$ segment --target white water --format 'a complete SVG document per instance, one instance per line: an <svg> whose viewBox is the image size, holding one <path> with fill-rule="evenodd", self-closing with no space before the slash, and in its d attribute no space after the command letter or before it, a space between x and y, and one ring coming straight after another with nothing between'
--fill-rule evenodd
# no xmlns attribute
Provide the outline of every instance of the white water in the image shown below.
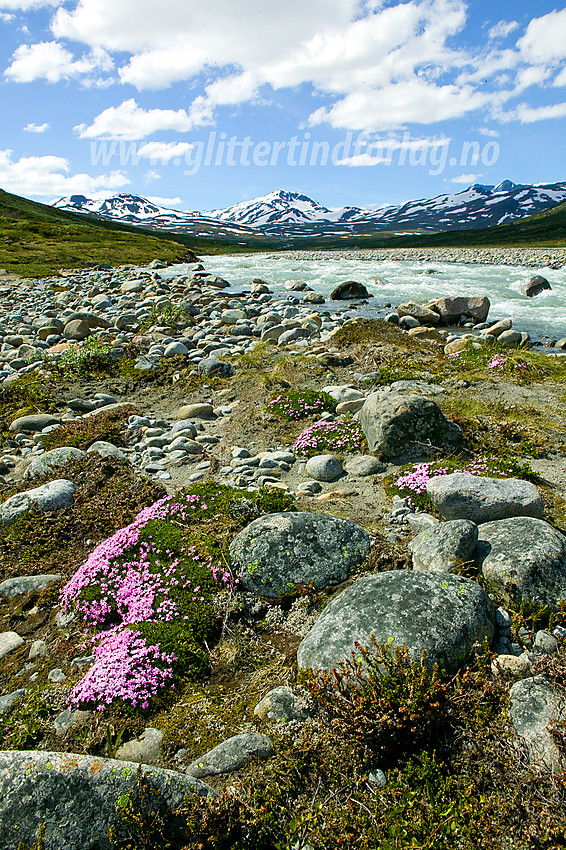
<svg viewBox="0 0 566 850"><path fill-rule="evenodd" d="M538 269L516 266L431 262L363 260L336 256L322 259L300 259L282 254L254 254L250 255L226 255L202 258L206 269L227 279L234 289L248 288L253 278L262 278L276 293L301 297L301 293L289 293L281 288L288 279L300 279L327 297L338 283L348 280L360 281L374 297L367 305L356 310L356 315L372 316L383 315L385 303L395 306L410 300L422 303L443 296L487 295L491 303L489 319L511 318L515 329L528 331L534 339L549 337L566 337L566 267L556 270L545 268ZM532 275L541 274L549 280L552 289L529 299L525 294L525 289ZM348 302L328 302L319 309L343 310ZM184 265L167 268L166 277L184 273ZM436 269L436 274L425 274L426 269Z"/></svg>

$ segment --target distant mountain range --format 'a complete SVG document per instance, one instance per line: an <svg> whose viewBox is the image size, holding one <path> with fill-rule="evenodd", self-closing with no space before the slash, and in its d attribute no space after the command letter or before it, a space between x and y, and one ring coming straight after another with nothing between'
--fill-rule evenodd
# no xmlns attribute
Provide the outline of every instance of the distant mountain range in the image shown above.
<svg viewBox="0 0 566 850"><path fill-rule="evenodd" d="M432 199L423 199L373 210L351 207L328 209L306 195L281 190L222 209L210 211L180 211L161 207L138 195L120 194L101 200L91 200L80 194L62 198L52 205L56 208L132 225L165 231L189 234L204 238L232 238L258 236L292 237L333 235L340 236L386 232L401 234L438 232L484 228L520 219L549 209L566 199L566 182L546 184L524 185L506 180L496 186L475 183L459 193L440 195Z"/></svg>

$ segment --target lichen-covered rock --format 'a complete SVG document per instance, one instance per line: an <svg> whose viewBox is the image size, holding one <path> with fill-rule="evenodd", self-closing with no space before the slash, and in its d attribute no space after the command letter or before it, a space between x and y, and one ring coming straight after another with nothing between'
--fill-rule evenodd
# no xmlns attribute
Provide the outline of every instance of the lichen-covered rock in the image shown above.
<svg viewBox="0 0 566 850"><path fill-rule="evenodd" d="M154 764L158 762L161 752L161 746L163 738L163 732L157 728L147 727L139 738L131 740L120 746L116 752L116 758L120 760L130 761L135 763Z"/></svg>
<svg viewBox="0 0 566 850"><path fill-rule="evenodd" d="M531 517L513 517L507 519L485 523L480 526L476 557L489 590L509 603L519 604L523 601L531 601L552 611L558 610L561 600L566 598L566 538L543 520Z"/></svg>
<svg viewBox="0 0 566 850"><path fill-rule="evenodd" d="M556 745L556 740L549 731L549 723L564 721L566 717L566 691L553 685L542 676L538 675L533 677L520 680L513 685L510 692L509 716L519 737L526 745L531 761L543 770L561 773L566 765Z"/></svg>
<svg viewBox="0 0 566 850"><path fill-rule="evenodd" d="M138 765L134 763L75 754L37 751L2 751L0 757L0 850L16 850L20 841L29 846L35 839L42 824L46 821L45 850L110 850L111 846L108 837L109 827L119 821L116 812L118 800L135 786ZM170 808L179 807L186 795L214 796L212 789L196 779L170 770L162 770L143 765L143 771L151 788L157 790Z"/></svg>
<svg viewBox="0 0 566 850"><path fill-rule="evenodd" d="M344 581L355 567L362 563L369 553L370 545L369 535L360 526L349 520L331 516L305 512L287 512L267 515L256 519L236 536L229 547L233 570L242 573L242 585L245 589L266 597L278 597L312 583L317 589Z"/></svg>
<svg viewBox="0 0 566 850"><path fill-rule="evenodd" d="M349 659L357 644L369 646L373 634L378 644L408 647L412 658L419 661L425 650L428 663L438 662L449 671L454 671L463 662L475 643L492 640L495 630L495 609L485 591L476 583L460 576L430 572L403 571L384 572L363 577L330 602L299 646L297 660L300 668L330 669L343 660Z"/></svg>
<svg viewBox="0 0 566 850"><path fill-rule="evenodd" d="M73 497L76 487L72 482L66 479L58 479L35 488L16 494L5 501L0 507L0 525L11 525L34 504L42 510L48 512L59 509L72 507L73 503Z"/></svg>
<svg viewBox="0 0 566 850"><path fill-rule="evenodd" d="M286 722L293 721L303 721L307 718L307 713L296 696L291 688L286 686L279 686L269 691L254 708L254 715L263 720L282 721Z"/></svg>
<svg viewBox="0 0 566 850"><path fill-rule="evenodd" d="M449 475L432 477L427 484L427 492L442 517L449 520L458 519L468 519L477 524L517 516L543 517L544 506L541 494L532 483L518 479L498 479L472 475L465 473L453 473Z"/></svg>
<svg viewBox="0 0 566 850"><path fill-rule="evenodd" d="M9 598L27 593L33 590L41 590L64 578L63 574L44 574L32 576L21 576L7 579L0 584L0 596L4 596Z"/></svg>
<svg viewBox="0 0 566 850"><path fill-rule="evenodd" d="M436 446L457 442L461 436L461 429L445 417L436 403L429 399L418 396L393 392L389 393L375 393L369 396L360 411L359 416L361 426L367 439L370 452L390 457L399 455L416 444L429 443Z"/></svg>
<svg viewBox="0 0 566 850"><path fill-rule="evenodd" d="M73 460L85 457L85 452L75 447L69 446L65 446L50 450L32 460L25 472L24 477L28 478L30 477L44 475L50 472L55 468L64 466Z"/></svg>
<svg viewBox="0 0 566 850"><path fill-rule="evenodd" d="M455 520L436 524L424 530L409 543L414 568L418 570L432 570L440 572L451 572L459 565L472 560L478 537L478 530L476 525L468 520Z"/></svg>
<svg viewBox="0 0 566 850"><path fill-rule="evenodd" d="M268 737L260 733L244 733L231 737L191 763L185 772L196 778L201 778L235 771L245 766L254 757L266 759L273 755L274 751L272 743Z"/></svg>

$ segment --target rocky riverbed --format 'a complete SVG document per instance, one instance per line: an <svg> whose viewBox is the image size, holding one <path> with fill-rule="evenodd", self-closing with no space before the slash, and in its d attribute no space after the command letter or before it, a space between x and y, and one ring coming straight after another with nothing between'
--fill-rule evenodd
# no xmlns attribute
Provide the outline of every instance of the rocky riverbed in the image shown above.
<svg viewBox="0 0 566 850"><path fill-rule="evenodd" d="M165 281L154 268L90 269L39 281L12 281L0 290L0 315L3 442L0 458L0 711L2 718L0 849L32 844L44 822L46 848L124 847L133 822L119 815L142 804L135 768L141 763L164 806L152 847L176 834L176 845L224 847L328 846L351 830L351 847L381 846L389 828L381 816L398 794L419 793L412 759L420 759L427 777L456 771L463 785L454 791L452 824L430 796L427 826L417 826L404 802L398 813L422 843L430 833L460 835L458 847L487 846L471 826L462 801L477 800L517 848L537 846L517 820L512 827L491 807L503 792L499 781L469 792L471 734L481 745L486 766L505 757L504 793L535 780L556 798L550 821L559 821L565 714L566 444L562 358L529 352L528 337L490 314L487 298L456 299L443 292L435 303L400 305L384 321L357 320L355 300L330 302L297 280L275 294L269 281L253 279L239 293L200 263ZM371 681L406 682L395 697L380 695L378 727L350 698L367 675ZM477 262L563 263L560 250L492 253L470 252ZM337 810L348 811L353 794L372 815L364 826L357 808L342 822ZM323 676L350 659L352 665L334 684ZM487 707L481 718L474 713L480 692ZM564 832L544 821L553 841ZM447 672L443 685L436 677L435 662ZM174 824L163 812L183 809ZM339 715L336 687L348 709ZM262 821L264 811L278 812L274 822Z"/></svg>

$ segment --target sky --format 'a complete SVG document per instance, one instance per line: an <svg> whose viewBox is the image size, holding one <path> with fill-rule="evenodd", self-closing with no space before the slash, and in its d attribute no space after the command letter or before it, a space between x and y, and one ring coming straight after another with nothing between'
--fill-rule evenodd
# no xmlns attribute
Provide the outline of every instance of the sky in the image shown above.
<svg viewBox="0 0 566 850"><path fill-rule="evenodd" d="M566 8L546 0L410 0L401 3L384 0L127 0L0 0L0 189L47 203L76 193L95 198L133 192L170 208L205 211L222 208L281 189L304 193L329 208L356 206L368 209L461 191L474 182L492 185L508 178L521 184L566 181L564 162L566 134Z"/></svg>

